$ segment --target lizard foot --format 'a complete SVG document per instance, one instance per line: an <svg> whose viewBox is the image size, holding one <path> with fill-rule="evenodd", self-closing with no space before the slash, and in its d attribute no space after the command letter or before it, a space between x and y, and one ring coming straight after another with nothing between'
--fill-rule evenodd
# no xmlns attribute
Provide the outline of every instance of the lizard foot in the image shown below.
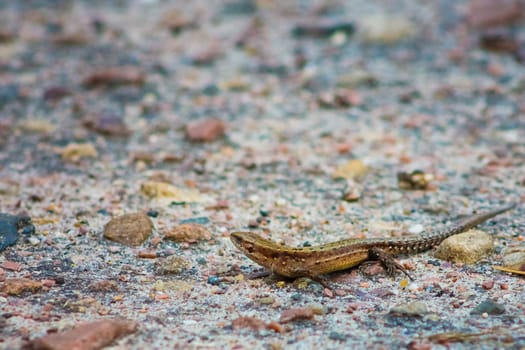
<svg viewBox="0 0 525 350"><path fill-rule="evenodd" d="M369 259L374 260L378 260L382 264L386 271L389 276L394 276L398 270L405 274L410 280L414 280L407 270L391 256L387 253L381 249L377 248L372 248L368 251Z"/></svg>

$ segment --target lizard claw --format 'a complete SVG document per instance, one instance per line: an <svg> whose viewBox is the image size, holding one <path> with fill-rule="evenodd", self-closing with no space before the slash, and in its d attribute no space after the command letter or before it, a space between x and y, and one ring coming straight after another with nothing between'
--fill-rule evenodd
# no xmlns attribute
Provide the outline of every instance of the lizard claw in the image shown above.
<svg viewBox="0 0 525 350"><path fill-rule="evenodd" d="M413 281L413 277L409 274L407 270L391 256L387 253L381 249L377 248L372 248L368 251L370 260L378 260L383 266L386 271L387 275L391 276L395 276L396 272L398 270L405 274L409 279Z"/></svg>

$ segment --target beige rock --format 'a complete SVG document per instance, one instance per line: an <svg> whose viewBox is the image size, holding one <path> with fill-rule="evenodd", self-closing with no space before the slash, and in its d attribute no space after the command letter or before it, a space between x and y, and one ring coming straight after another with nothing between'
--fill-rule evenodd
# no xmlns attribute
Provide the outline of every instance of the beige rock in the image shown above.
<svg viewBox="0 0 525 350"><path fill-rule="evenodd" d="M398 16L375 15L363 19L360 24L360 34L364 42L370 43L389 44L393 44L416 35L416 27L411 21L406 18Z"/></svg>
<svg viewBox="0 0 525 350"><path fill-rule="evenodd" d="M354 179L363 177L367 172L368 168L363 161L359 160L351 160L341 165L336 169L332 175L333 178L339 178Z"/></svg>
<svg viewBox="0 0 525 350"><path fill-rule="evenodd" d="M184 271L190 267L190 263L184 258L173 255L157 261L157 267L156 271L160 274L179 274Z"/></svg>
<svg viewBox="0 0 525 350"><path fill-rule="evenodd" d="M503 258L502 257L503 262L503 266L520 271L525 271L525 247L512 247L506 249L502 252Z"/></svg>
<svg viewBox="0 0 525 350"><path fill-rule="evenodd" d="M428 307L424 302L418 301L407 303L397 305L391 308L390 312L388 313L396 315L413 316L422 316L429 313Z"/></svg>
<svg viewBox="0 0 525 350"><path fill-rule="evenodd" d="M133 213L131 214L127 214L113 219L106 224L104 228L104 237L110 240L115 241L128 246L138 246L146 240L152 232L154 226L150 218L145 213Z"/></svg>
<svg viewBox="0 0 525 350"><path fill-rule="evenodd" d="M443 241L438 247L435 252L435 256L440 259L454 262L458 262L472 264L489 255L494 250L494 242L493 237L483 231L477 230L470 230L470 231L452 236Z"/></svg>
<svg viewBox="0 0 525 350"><path fill-rule="evenodd" d="M71 143L66 146L58 150L62 157L63 161L73 162L77 162L83 158L95 158L98 154L96 149L93 144L89 143Z"/></svg>
<svg viewBox="0 0 525 350"><path fill-rule="evenodd" d="M190 291L193 287L193 285L183 280L173 280L167 281L157 280L154 285L154 289L159 292L171 291L172 292L185 292Z"/></svg>
<svg viewBox="0 0 525 350"><path fill-rule="evenodd" d="M18 125L20 129L26 132L36 133L49 134L56 130L56 126L49 121L45 119L28 119L21 121Z"/></svg>
<svg viewBox="0 0 525 350"><path fill-rule="evenodd" d="M210 240L212 236L210 232L204 226L197 224L193 224L183 224L175 227L171 230L166 233L165 238L178 242L182 242L193 243L203 240Z"/></svg>
<svg viewBox="0 0 525 350"><path fill-rule="evenodd" d="M162 200L170 202L187 202L185 203L201 202L206 199L196 190L182 189L178 187L172 185L168 183L160 182L150 181L148 182L144 182L141 186L141 192L145 195L151 198Z"/></svg>

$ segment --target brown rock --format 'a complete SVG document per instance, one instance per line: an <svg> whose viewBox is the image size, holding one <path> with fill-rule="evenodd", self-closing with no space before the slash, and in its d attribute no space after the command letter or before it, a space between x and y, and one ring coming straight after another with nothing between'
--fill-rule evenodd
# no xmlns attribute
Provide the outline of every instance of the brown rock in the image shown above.
<svg viewBox="0 0 525 350"><path fill-rule="evenodd" d="M492 289L494 286L494 280L486 280L488 281L484 281L481 285L483 289L488 290Z"/></svg>
<svg viewBox="0 0 525 350"><path fill-rule="evenodd" d="M86 45L90 42L91 38L82 31L78 30L79 31L74 31L58 34L53 37L52 41L55 45L66 46L81 46Z"/></svg>
<svg viewBox="0 0 525 350"><path fill-rule="evenodd" d="M313 319L316 314L321 314L322 312L313 307L302 307L298 308L293 308L284 310L281 314L279 322L282 323L286 323L298 320L306 320Z"/></svg>
<svg viewBox="0 0 525 350"><path fill-rule="evenodd" d="M210 240L212 236L210 232L203 226L198 224L183 224L173 228L173 229L165 234L165 238L179 242L195 243L202 240Z"/></svg>
<svg viewBox="0 0 525 350"><path fill-rule="evenodd" d="M174 34L179 34L182 30L196 26L196 22L193 18L189 17L182 13L180 11L177 7L169 10L165 12L161 19L159 24L163 27L167 28Z"/></svg>
<svg viewBox="0 0 525 350"><path fill-rule="evenodd" d="M68 88L64 86L52 86L47 88L46 88L43 94L43 99L47 101L49 100L53 101L57 101L65 97L70 96L74 93Z"/></svg>
<svg viewBox="0 0 525 350"><path fill-rule="evenodd" d="M11 31L4 30L0 30L0 43L9 43L13 41L16 37L15 33Z"/></svg>
<svg viewBox="0 0 525 350"><path fill-rule="evenodd" d="M255 329L253 330L258 330L265 329L266 327L266 323L258 318L246 316L242 316L237 318L232 321L232 325L233 329L248 328Z"/></svg>
<svg viewBox="0 0 525 350"><path fill-rule="evenodd" d="M87 116L83 121L83 125L87 128L104 135L122 137L129 136L131 132L126 125L123 119L120 115L109 113L99 113L101 114L91 115Z"/></svg>
<svg viewBox="0 0 525 350"><path fill-rule="evenodd" d="M88 288L92 291L99 292L110 292L117 291L118 289L118 285L116 281L110 280L100 280L102 281L97 281L90 284L90 288Z"/></svg>
<svg viewBox="0 0 525 350"><path fill-rule="evenodd" d="M199 50L201 51L196 52L191 55L191 60L193 64L198 65L207 65L211 64L223 55L224 51L222 47L218 43L214 42L206 47Z"/></svg>
<svg viewBox="0 0 525 350"><path fill-rule="evenodd" d="M512 24L522 18L524 10L522 4L516 0L501 0L497 1L491 0L471 0L469 4L467 16L468 22L472 27L483 28L487 28L499 26L504 26Z"/></svg>
<svg viewBox="0 0 525 350"><path fill-rule="evenodd" d="M145 213L133 213L131 214L127 214L113 219L106 224L104 228L104 237L110 240L115 241L128 246L138 246L146 240L152 232L154 226L150 218Z"/></svg>
<svg viewBox="0 0 525 350"><path fill-rule="evenodd" d="M482 48L489 51L514 53L519 51L521 43L509 33L505 30L501 31L495 30L496 31L488 30L482 34L479 39L479 43ZM494 64L491 65L494 66Z"/></svg>
<svg viewBox="0 0 525 350"><path fill-rule="evenodd" d="M15 278L11 279L6 279L1 288L1 291L8 294L17 296L27 291L34 293L42 288L42 284L40 281L36 281L31 279L23 278Z"/></svg>
<svg viewBox="0 0 525 350"><path fill-rule="evenodd" d="M225 124L221 120L215 119L206 119L191 123L187 126L186 133L188 140L195 142L210 142L215 140L221 137L225 134L226 128Z"/></svg>
<svg viewBox="0 0 525 350"><path fill-rule="evenodd" d="M50 334L33 340L25 344L23 349L28 350L93 350L100 349L110 344L115 340L125 335L130 334L136 331L138 327L137 323L129 320L101 320L89 323L83 323L70 330L55 334Z"/></svg>
<svg viewBox="0 0 525 350"><path fill-rule="evenodd" d="M157 251L149 249L145 249L138 252L137 256L140 258L147 259L154 259L158 257Z"/></svg>
<svg viewBox="0 0 525 350"><path fill-rule="evenodd" d="M104 86L109 87L121 85L143 85L145 82L145 75L142 70L137 67L131 66L123 66L121 67L113 67L100 69L90 74L83 80L83 84L88 87L95 87Z"/></svg>
<svg viewBox="0 0 525 350"><path fill-rule="evenodd" d="M10 261L4 261L0 266L1 267L4 269L8 270L17 271L21 271L22 269L22 265L16 262Z"/></svg>

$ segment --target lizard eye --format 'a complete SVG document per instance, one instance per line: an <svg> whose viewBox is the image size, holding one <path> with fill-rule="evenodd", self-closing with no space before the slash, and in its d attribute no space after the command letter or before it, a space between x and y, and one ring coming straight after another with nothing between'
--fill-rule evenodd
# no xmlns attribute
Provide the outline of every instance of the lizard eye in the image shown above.
<svg viewBox="0 0 525 350"><path fill-rule="evenodd" d="M254 251L254 246L251 244L247 244L246 243L245 248L249 253L253 253Z"/></svg>

